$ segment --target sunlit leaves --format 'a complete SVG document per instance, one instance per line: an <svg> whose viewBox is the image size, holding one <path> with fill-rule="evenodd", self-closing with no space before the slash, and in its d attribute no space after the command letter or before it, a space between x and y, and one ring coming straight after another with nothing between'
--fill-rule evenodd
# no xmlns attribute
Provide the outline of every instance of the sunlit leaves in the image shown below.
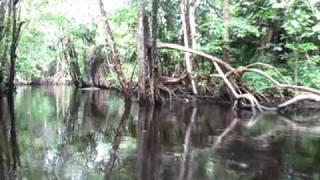
<svg viewBox="0 0 320 180"><path fill-rule="evenodd" d="M231 19L230 25L233 32L233 35L237 37L238 38L243 38L247 36L251 36L260 37L261 35L261 34L257 26L251 24L249 20L245 18L239 17L235 17Z"/></svg>
<svg viewBox="0 0 320 180"><path fill-rule="evenodd" d="M310 42L308 43L290 43L286 44L286 48L288 48L292 50L302 52L302 53L313 50L317 50L319 48L316 45Z"/></svg>

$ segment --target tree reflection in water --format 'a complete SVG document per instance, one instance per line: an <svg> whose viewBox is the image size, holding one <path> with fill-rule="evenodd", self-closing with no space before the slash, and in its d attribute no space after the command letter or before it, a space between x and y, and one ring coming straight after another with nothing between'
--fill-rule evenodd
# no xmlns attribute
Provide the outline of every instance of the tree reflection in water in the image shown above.
<svg viewBox="0 0 320 180"><path fill-rule="evenodd" d="M184 151L182 157L182 161L180 171L179 180L190 180L192 177L192 156L193 158L192 153L191 140L192 126L194 125L195 119L197 112L197 108L195 107L193 107L192 114L190 118L190 122L188 123L185 135L184 142Z"/></svg>
<svg viewBox="0 0 320 180"><path fill-rule="evenodd" d="M191 104L175 103L153 106L138 106L135 102L126 103L115 93L108 91L75 90L67 87L60 87L50 88L41 87L37 88L19 88L16 97L1 97L0 109L0 179L106 179L129 180L168 180L251 179L301 179L309 179L320 176L320 123L315 120L319 113L313 112L311 117L305 116L284 117L276 113L264 113L250 119L250 113L242 112L236 115L227 106L208 104Z"/></svg>
<svg viewBox="0 0 320 180"><path fill-rule="evenodd" d="M137 129L137 163L136 161L137 176L139 179L144 180L148 179L153 180L157 179L161 176L160 172L161 158L161 133L160 129L161 121L159 118L159 109L149 105L150 106L139 106L139 117Z"/></svg>
<svg viewBox="0 0 320 180"><path fill-rule="evenodd" d="M110 157L105 169L105 179L107 180L111 179L112 171L118 158L117 154L118 152L122 137L124 134L125 128L130 115L132 103L131 100L125 100L125 106L123 114L116 131L112 144L112 148L110 151Z"/></svg>
<svg viewBox="0 0 320 180"><path fill-rule="evenodd" d="M0 134L1 132L0 139L0 153L1 151L0 158L0 176L2 180L10 180L21 179L20 173L20 156L19 147L17 142L16 121L14 109L14 95L9 95L4 99L0 94ZM7 108L3 108L5 103L7 101ZM8 109L8 112L5 112L5 109Z"/></svg>

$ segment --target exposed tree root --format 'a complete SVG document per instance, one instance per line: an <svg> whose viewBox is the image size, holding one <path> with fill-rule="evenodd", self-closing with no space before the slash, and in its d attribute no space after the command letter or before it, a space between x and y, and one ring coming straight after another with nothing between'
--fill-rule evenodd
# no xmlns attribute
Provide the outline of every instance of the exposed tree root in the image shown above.
<svg viewBox="0 0 320 180"><path fill-rule="evenodd" d="M302 92L306 92L313 93L319 95L320 95L320 91L316 89L308 87L301 86L295 85L286 84L282 84L266 73L258 69L248 68L243 68L242 71L248 71L253 72L259 74L263 76L267 79L271 81L276 88L283 89L290 89Z"/></svg>
<svg viewBox="0 0 320 180"><path fill-rule="evenodd" d="M166 86L165 86L161 84L157 86L159 87L159 89L167 93L169 96L170 101L172 101L173 98L172 97L173 95L176 99L177 98L179 97L175 94L174 90L172 90Z"/></svg>
<svg viewBox="0 0 320 180"><path fill-rule="evenodd" d="M254 114L258 109L260 112L265 111L272 111L289 106L289 105L305 100L311 100L320 102L320 91L316 89L308 87L295 85L290 85L279 71L274 67L270 65L262 63L258 63L250 64L246 66L242 66L237 68L232 67L231 65L218 58L202 52L193 49L178 45L174 44L162 43L158 43L157 47L160 49L165 48L173 49L198 55L211 60L218 74L212 76L220 78L224 83L228 89L230 93L230 98L234 100L235 105L238 106L240 102L241 105L250 106ZM261 75L271 82L274 88L278 90L282 99L284 99L283 90L292 90L298 92L304 93L303 95L299 95L290 99L283 103L277 106L273 107L262 106L256 96L257 93L259 97L263 97L267 101L269 100L263 95L255 92L251 93L244 89L239 86L235 83L237 79L241 78L244 72L252 72ZM264 68L271 69L279 75L286 83L285 85L281 83L268 74L259 69L253 68L251 67L260 67ZM229 72L224 73L222 69L228 70Z"/></svg>
<svg viewBox="0 0 320 180"><path fill-rule="evenodd" d="M179 84L179 83L187 78L188 78L188 74L186 73L182 73L182 75L178 77L172 77L164 76L160 76L158 77L158 81L166 85Z"/></svg>

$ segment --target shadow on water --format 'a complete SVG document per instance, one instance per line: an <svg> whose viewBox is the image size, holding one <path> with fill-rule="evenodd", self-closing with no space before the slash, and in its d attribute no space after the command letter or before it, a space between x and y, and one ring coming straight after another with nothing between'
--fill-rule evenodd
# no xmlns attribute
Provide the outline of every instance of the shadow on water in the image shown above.
<svg viewBox="0 0 320 180"><path fill-rule="evenodd" d="M235 114L228 106L172 103L160 106L139 106L134 102L124 102L117 93L108 91L76 90L70 87L40 87L36 88L26 87L20 87L15 97L2 97L0 102L0 179L71 179L162 180L257 179L267 180L276 179L320 179L320 123L316 119L320 117L320 112L310 112L308 116L294 113L286 117L275 113L264 113L252 118L250 113L245 111Z"/></svg>

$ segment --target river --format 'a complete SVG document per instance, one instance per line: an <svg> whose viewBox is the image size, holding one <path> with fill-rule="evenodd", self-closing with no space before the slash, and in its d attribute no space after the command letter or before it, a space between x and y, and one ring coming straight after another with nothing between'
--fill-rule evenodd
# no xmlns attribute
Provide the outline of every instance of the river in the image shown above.
<svg viewBox="0 0 320 180"><path fill-rule="evenodd" d="M244 180L267 180L320 179L320 127L320 112L301 113L293 112L286 116L273 112L263 113L252 117L252 113L245 111L235 113L228 105L180 103L173 103L156 107L150 106L141 107L135 102L125 104L117 92L97 90L76 90L71 87L19 87L14 98L2 97L0 101L0 180L12 179L35 180L41 179L74 180L97 180L101 179L124 180Z"/></svg>

